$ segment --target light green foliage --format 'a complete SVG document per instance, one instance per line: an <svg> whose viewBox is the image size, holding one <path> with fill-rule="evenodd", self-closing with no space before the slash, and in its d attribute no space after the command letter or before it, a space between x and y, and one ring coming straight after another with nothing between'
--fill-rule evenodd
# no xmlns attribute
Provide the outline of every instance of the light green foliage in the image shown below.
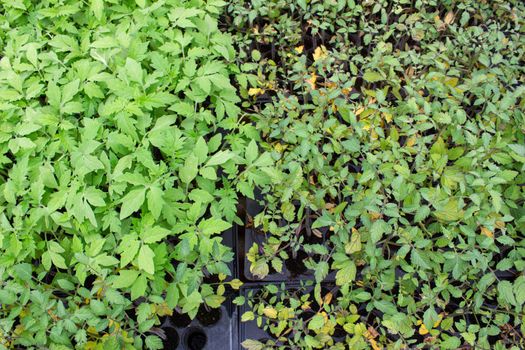
<svg viewBox="0 0 525 350"><path fill-rule="evenodd" d="M166 302L172 310L175 306L194 317L203 301L217 308L224 298L202 280L205 275L231 275L228 266L234 255L217 234L229 228L236 218L237 186L252 188L257 181L266 182L259 169L270 166L269 158L251 139L240 120L237 94L229 78L238 69L233 65L235 54L231 37L218 31L218 17L226 3L222 1L134 0L42 1L0 1L0 281L0 344L44 348L100 348L141 348L141 336L157 323ZM148 333L144 347L158 350L160 339ZM128 318L123 311L139 307L141 311L138 322ZM50 293L61 290L68 295Z"/></svg>

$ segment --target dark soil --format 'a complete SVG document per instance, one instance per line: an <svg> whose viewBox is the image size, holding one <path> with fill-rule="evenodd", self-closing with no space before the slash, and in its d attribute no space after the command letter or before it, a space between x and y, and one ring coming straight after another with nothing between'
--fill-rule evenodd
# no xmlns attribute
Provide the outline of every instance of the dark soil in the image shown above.
<svg viewBox="0 0 525 350"><path fill-rule="evenodd" d="M171 317L170 318L171 324L178 328L182 328L188 326L191 322L191 321L190 317L186 314L181 314L175 311Z"/></svg>
<svg viewBox="0 0 525 350"><path fill-rule="evenodd" d="M163 340L164 349L167 350L175 350L179 344L180 340L178 333L175 328L169 327L167 327L163 329L166 336L166 339Z"/></svg>
<svg viewBox="0 0 525 350"><path fill-rule="evenodd" d="M295 277L299 275L304 274L307 270L306 266L304 264L304 260L309 257L308 256L304 251L300 250L296 252L296 256L294 259L291 252L288 252L290 258L284 262L286 267L293 277Z"/></svg>
<svg viewBox="0 0 525 350"><path fill-rule="evenodd" d="M207 310L202 304L199 310L199 311L196 316L197 320L204 326L210 326L215 324L220 321L221 315L222 313L220 308L210 308Z"/></svg>
<svg viewBox="0 0 525 350"><path fill-rule="evenodd" d="M126 309L125 312L126 314L131 320L136 321L137 319L136 311L134 306L133 305L130 309Z"/></svg>
<svg viewBox="0 0 525 350"><path fill-rule="evenodd" d="M97 277L96 275L90 275L85 279L84 286L85 288L89 290L92 288L95 281Z"/></svg>
<svg viewBox="0 0 525 350"><path fill-rule="evenodd" d="M341 338L345 337L347 333L343 328L342 326L338 325L336 325L335 328L333 335L334 338Z"/></svg>
<svg viewBox="0 0 525 350"><path fill-rule="evenodd" d="M66 298L70 295L68 293L61 290L55 290L51 293L56 297L62 299L62 298Z"/></svg>
<svg viewBox="0 0 525 350"><path fill-rule="evenodd" d="M322 233L322 237L319 237L312 232L311 230L306 230L308 229L304 228L303 229L300 233L300 235L303 235L304 239L304 243L309 244L323 244L327 229L322 227L319 231Z"/></svg>
<svg viewBox="0 0 525 350"><path fill-rule="evenodd" d="M305 322L314 317L316 313L312 311L306 311L302 313L297 317Z"/></svg>
<svg viewBox="0 0 525 350"><path fill-rule="evenodd" d="M204 348L207 343L207 337L203 330L199 328L191 328L187 334L185 338L185 340L184 345L186 349L191 350L200 350Z"/></svg>
<svg viewBox="0 0 525 350"><path fill-rule="evenodd" d="M219 283L220 281L218 275L208 275L210 276L206 276L203 278L203 282L207 284L212 284Z"/></svg>

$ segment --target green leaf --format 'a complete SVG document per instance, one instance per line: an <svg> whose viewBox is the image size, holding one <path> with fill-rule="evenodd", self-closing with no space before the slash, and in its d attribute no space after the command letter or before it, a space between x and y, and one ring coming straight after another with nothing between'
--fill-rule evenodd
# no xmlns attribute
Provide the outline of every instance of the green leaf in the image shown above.
<svg viewBox="0 0 525 350"><path fill-rule="evenodd" d="M147 349L152 350L159 350L164 348L163 342L162 341L158 336L150 335L145 338L145 341Z"/></svg>
<svg viewBox="0 0 525 350"><path fill-rule="evenodd" d="M190 154L186 159L183 167L180 168L179 172L179 176L182 182L186 184L188 184L197 176L198 170L198 160L196 156L192 154Z"/></svg>
<svg viewBox="0 0 525 350"><path fill-rule="evenodd" d="M126 73L129 79L132 81L140 83L142 82L143 74L142 68L140 64L135 60L134 59L127 57L125 65Z"/></svg>
<svg viewBox="0 0 525 350"><path fill-rule="evenodd" d="M115 288L126 288L131 286L136 280L139 275L139 272L135 270L120 270L119 275L113 282L112 285Z"/></svg>
<svg viewBox="0 0 525 350"><path fill-rule="evenodd" d="M16 294L10 291L6 290L0 289L0 302L1 304L10 305L15 303L17 299L16 296Z"/></svg>
<svg viewBox="0 0 525 350"><path fill-rule="evenodd" d="M139 210L144 202L146 189L144 188L140 188L130 191L122 200L122 204L120 214L120 220L125 219L133 213Z"/></svg>
<svg viewBox="0 0 525 350"><path fill-rule="evenodd" d="M61 98L61 94L60 90L56 84L52 83L51 82L48 86L46 93L47 97L47 100L50 105L56 108L60 107Z"/></svg>
<svg viewBox="0 0 525 350"><path fill-rule="evenodd" d="M255 316L253 312L251 311L245 311L241 317L241 322L245 322L250 321L255 319Z"/></svg>
<svg viewBox="0 0 525 350"><path fill-rule="evenodd" d="M78 93L79 89L79 85L80 83L79 79L76 79L72 81L63 86L61 90L62 93L61 104L64 105L68 102L72 100L74 96Z"/></svg>
<svg viewBox="0 0 525 350"><path fill-rule="evenodd" d="M386 300L377 300L373 302L373 306L378 310L386 314L390 315L394 315L398 313L396 306L393 303Z"/></svg>
<svg viewBox="0 0 525 350"><path fill-rule="evenodd" d="M342 268L336 273L336 284L340 286L342 286L351 282L355 279L356 275L357 272L355 263L351 260L347 260L344 264Z"/></svg>
<svg viewBox="0 0 525 350"><path fill-rule="evenodd" d="M251 165L258 155L258 148L256 143L254 139L252 139L248 145L245 153L246 163L249 165Z"/></svg>
<svg viewBox="0 0 525 350"><path fill-rule="evenodd" d="M91 0L91 9L98 20L101 20L103 16L104 6L104 1L102 0Z"/></svg>
<svg viewBox="0 0 525 350"><path fill-rule="evenodd" d="M461 342L461 341L459 338L455 337L446 337L446 340L445 340L440 343L440 347L443 349L448 349L453 350L451 349L456 349L460 348Z"/></svg>
<svg viewBox="0 0 525 350"><path fill-rule="evenodd" d="M433 306L430 306L425 312L423 316L423 320L424 324L427 329L427 330L431 330L436 322L439 318L438 315Z"/></svg>
<svg viewBox="0 0 525 350"><path fill-rule="evenodd" d="M508 147L514 152L518 155L522 157L525 157L525 145L519 144L509 144Z"/></svg>
<svg viewBox="0 0 525 350"><path fill-rule="evenodd" d="M14 265L13 268L14 273L15 277L22 281L28 282L31 281L32 271L32 267L30 264L26 263L19 263L21 264Z"/></svg>
<svg viewBox="0 0 525 350"><path fill-rule="evenodd" d="M156 227L149 228L143 232L142 231L141 238L142 236L144 242L147 243L153 243L161 241L163 239L168 236L171 232L170 230L164 228L159 226L154 226Z"/></svg>
<svg viewBox="0 0 525 350"><path fill-rule="evenodd" d="M322 216L318 217L314 222L312 225L312 229L314 229L324 227L328 227L334 225L335 223L333 219L325 213L323 213Z"/></svg>
<svg viewBox="0 0 525 350"><path fill-rule="evenodd" d="M498 297L504 301L508 304L513 306L517 304L513 289L511 282L507 281L503 281L499 282L497 287L498 293Z"/></svg>
<svg viewBox="0 0 525 350"><path fill-rule="evenodd" d="M59 268L63 269L67 269L67 264L66 266L65 260L60 254L49 250L48 252L52 262L53 262L53 264Z"/></svg>
<svg viewBox="0 0 525 350"><path fill-rule="evenodd" d="M427 218L430 214L430 209L428 206L424 205L422 206L420 206L417 210L414 219L415 222L420 222Z"/></svg>
<svg viewBox="0 0 525 350"><path fill-rule="evenodd" d="M213 294L204 298L205 301L207 305L213 308L219 308L226 298L223 296Z"/></svg>
<svg viewBox="0 0 525 350"><path fill-rule="evenodd" d="M383 234L389 230L389 226L388 225L384 220L380 219L373 223L370 229L371 237L371 242L373 243L377 243L382 238Z"/></svg>
<svg viewBox="0 0 525 350"><path fill-rule="evenodd" d="M206 161L208 153L208 147L203 137L199 137L196 143L193 151L197 158L200 165Z"/></svg>
<svg viewBox="0 0 525 350"><path fill-rule="evenodd" d="M168 305L168 307L172 309L176 307L178 303L179 299L179 291L177 285L174 283L170 283L167 289L166 296L166 302Z"/></svg>
<svg viewBox="0 0 525 350"><path fill-rule="evenodd" d="M220 233L232 227L232 224L217 218L209 218L211 219L202 220L199 224L199 228L200 230L203 234L208 236L213 234Z"/></svg>
<svg viewBox="0 0 525 350"><path fill-rule="evenodd" d="M256 340L246 339L248 340L244 340L241 344L244 349L249 350L261 350L265 349L265 347L264 343L261 342Z"/></svg>
<svg viewBox="0 0 525 350"><path fill-rule="evenodd" d="M205 178L213 181L217 179L215 168L211 167L205 167L200 169L199 173Z"/></svg>
<svg viewBox="0 0 525 350"><path fill-rule="evenodd" d="M384 79L381 74L380 74L377 72L375 72L367 70L364 74L363 77L364 80L371 83L377 82L383 80L385 80Z"/></svg>
<svg viewBox="0 0 525 350"><path fill-rule="evenodd" d="M319 348L323 345L319 341L312 336L311 335L307 335L304 339L305 339L306 345L307 345L312 348Z"/></svg>
<svg viewBox="0 0 525 350"><path fill-rule="evenodd" d="M430 269L430 266L428 262L427 263L427 258L422 256L416 248L413 248L411 252L411 260L412 264L413 264L420 267L424 269Z"/></svg>
<svg viewBox="0 0 525 350"><path fill-rule="evenodd" d="M161 215L164 204L164 192L157 186L151 186L147 194L147 203L149 211L150 211L155 219L159 219L160 215Z"/></svg>
<svg viewBox="0 0 525 350"><path fill-rule="evenodd" d="M136 239L126 238L130 236L126 236L123 241L119 247L119 251L121 251L121 255L120 266L122 268L128 265L135 257L136 256L140 246L140 242Z"/></svg>
<svg viewBox="0 0 525 350"><path fill-rule="evenodd" d="M223 164L234 157L236 155L235 154L229 151L220 151L216 153L207 161L206 166L210 166L219 165Z"/></svg>
<svg viewBox="0 0 525 350"><path fill-rule="evenodd" d="M308 324L308 329L314 330L318 330L322 328L324 326L325 322L323 315L319 314L314 315Z"/></svg>
<svg viewBox="0 0 525 350"><path fill-rule="evenodd" d="M515 305L518 307L522 307L525 302L525 276L522 275L517 278L514 282L513 289L515 295L516 303Z"/></svg>
<svg viewBox="0 0 525 350"><path fill-rule="evenodd" d="M329 267L328 262L324 261L320 261L316 266L315 268L315 272L314 273L316 282L319 283L323 281L326 277L327 276L329 271Z"/></svg>
<svg viewBox="0 0 525 350"><path fill-rule="evenodd" d="M131 300L135 300L140 297L144 296L147 288L147 279L145 275L141 274L135 281L131 287Z"/></svg>
<svg viewBox="0 0 525 350"><path fill-rule="evenodd" d="M208 192L204 190L200 189L195 189L190 192L189 197L192 201L196 202L198 201L204 204L212 202L214 200L214 196Z"/></svg>
<svg viewBox="0 0 525 350"><path fill-rule="evenodd" d="M459 206L459 202L455 199L448 200L446 205L442 206L433 213L439 220L444 221L455 221L459 220L464 217L464 212Z"/></svg>
<svg viewBox="0 0 525 350"><path fill-rule="evenodd" d="M139 268L145 271L150 274L154 274L155 270L154 259L154 253L151 249L147 244L143 244L140 249L138 257L138 264Z"/></svg>

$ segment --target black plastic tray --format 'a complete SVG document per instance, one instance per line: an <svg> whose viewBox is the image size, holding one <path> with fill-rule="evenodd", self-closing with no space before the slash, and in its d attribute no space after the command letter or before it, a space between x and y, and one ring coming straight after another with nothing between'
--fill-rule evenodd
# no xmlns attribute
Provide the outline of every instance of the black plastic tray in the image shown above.
<svg viewBox="0 0 525 350"><path fill-rule="evenodd" d="M203 325L197 318L193 320L184 326L177 326L174 318L181 317L176 315L166 318L161 327L165 332L168 330L177 332L179 339L179 343L176 347L170 346L165 346L163 350L216 350L220 349L229 350L239 350L240 348L238 337L238 308L233 305L232 301L232 297L228 297L227 299L219 309L221 314L218 322L208 326ZM191 340L196 344L202 345L202 339L205 339L205 346L191 346Z"/></svg>
<svg viewBox="0 0 525 350"><path fill-rule="evenodd" d="M307 280L314 280L314 271L306 269L303 273L294 273L289 270L284 262L281 272L270 272L268 275L261 279L253 275L250 271L250 262L246 259L246 254L254 242L260 244L266 238L257 232L251 227L243 226L237 226L235 237L236 254L237 266L236 266L239 278L244 282L285 282ZM249 216L253 217L263 209L256 201L245 198L242 203L243 210L241 210L239 214L246 224ZM324 280L324 282L331 282L335 281L335 273L330 273ZM304 252L300 250L299 254Z"/></svg>

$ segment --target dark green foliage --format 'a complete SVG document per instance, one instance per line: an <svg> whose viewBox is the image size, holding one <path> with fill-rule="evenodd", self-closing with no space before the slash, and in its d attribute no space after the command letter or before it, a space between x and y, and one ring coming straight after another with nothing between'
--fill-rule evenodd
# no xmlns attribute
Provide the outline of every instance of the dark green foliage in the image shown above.
<svg viewBox="0 0 525 350"><path fill-rule="evenodd" d="M325 326L302 327L293 312L274 320L263 312L268 302L249 302L275 335L289 334L278 341L304 348L356 349L370 347L405 348L523 348L525 226L524 79L525 28L523 3L516 1L395 1L285 1L232 3L229 7L232 34L237 35L246 74L240 80L245 107L262 136L261 146L269 151L276 162L273 176L278 182L262 187L264 210L254 218L254 226L272 236L264 245L250 249L251 272L263 278L271 267L278 269L288 257L287 247L308 247L309 235L324 235L329 242L324 248L311 244L312 255L305 264L314 270L318 283L335 270L339 296L325 312ZM332 339L334 322L349 332L346 340ZM259 350L263 345L248 341L244 347ZM279 312L291 304L270 302ZM357 308L359 317L351 317L350 307Z"/></svg>

